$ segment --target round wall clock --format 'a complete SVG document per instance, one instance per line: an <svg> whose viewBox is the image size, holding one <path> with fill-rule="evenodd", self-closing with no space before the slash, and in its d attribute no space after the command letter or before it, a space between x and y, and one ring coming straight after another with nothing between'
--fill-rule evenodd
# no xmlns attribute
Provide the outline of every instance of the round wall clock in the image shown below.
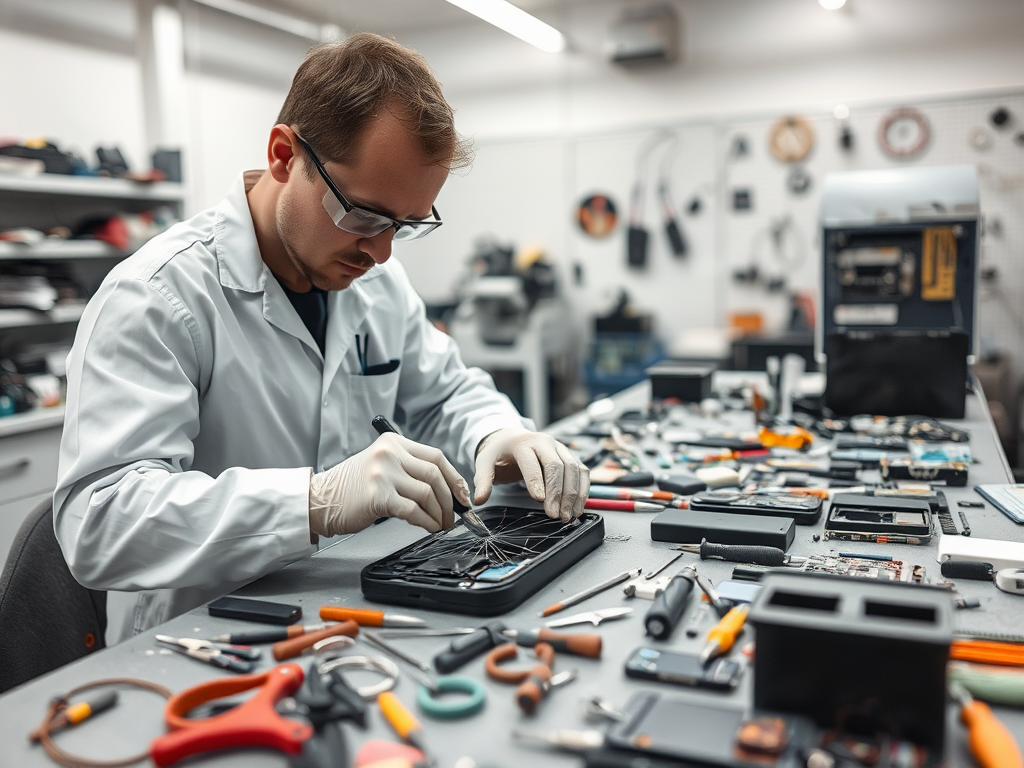
<svg viewBox="0 0 1024 768"><path fill-rule="evenodd" d="M778 120L771 128L769 134L769 146L772 153L781 162L790 163L802 161L808 155L813 147L814 139L814 131L810 122L805 118L797 116L787 116Z"/></svg>
<svg viewBox="0 0 1024 768"><path fill-rule="evenodd" d="M881 148L888 156L898 159L908 159L918 155L924 150L930 140L930 128L927 118L918 110L908 107L902 107L893 110L884 116L879 124L878 141Z"/></svg>

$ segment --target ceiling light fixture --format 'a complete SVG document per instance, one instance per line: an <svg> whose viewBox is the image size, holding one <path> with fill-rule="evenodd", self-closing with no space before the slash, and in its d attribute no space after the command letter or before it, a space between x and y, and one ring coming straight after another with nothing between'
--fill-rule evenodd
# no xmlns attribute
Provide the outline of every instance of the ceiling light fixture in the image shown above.
<svg viewBox="0 0 1024 768"><path fill-rule="evenodd" d="M547 52L556 53L566 49L566 38L560 31L504 0L448 0L448 2Z"/></svg>
<svg viewBox="0 0 1024 768"><path fill-rule="evenodd" d="M335 24L321 24L275 11L240 0L194 0L196 3L282 31L317 42L344 37L342 30Z"/></svg>
<svg viewBox="0 0 1024 768"><path fill-rule="evenodd" d="M841 8L846 4L846 0L818 0L821 7L827 10L837 10Z"/></svg>

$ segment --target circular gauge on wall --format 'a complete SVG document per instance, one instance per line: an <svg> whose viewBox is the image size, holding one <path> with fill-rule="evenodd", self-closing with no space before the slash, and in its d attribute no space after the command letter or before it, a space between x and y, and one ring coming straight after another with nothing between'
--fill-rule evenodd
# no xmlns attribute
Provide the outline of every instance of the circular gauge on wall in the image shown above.
<svg viewBox="0 0 1024 768"><path fill-rule="evenodd" d="M806 118L795 116L787 116L776 121L771 128L769 134L769 146L772 153L780 162L791 163L801 161L808 155L813 147L814 139L814 131L812 126Z"/></svg>
<svg viewBox="0 0 1024 768"><path fill-rule="evenodd" d="M878 141L881 148L889 157L900 159L908 159L919 155L926 147L930 138L930 128L927 118L918 110L908 107L901 107L893 110L883 117L878 129Z"/></svg>

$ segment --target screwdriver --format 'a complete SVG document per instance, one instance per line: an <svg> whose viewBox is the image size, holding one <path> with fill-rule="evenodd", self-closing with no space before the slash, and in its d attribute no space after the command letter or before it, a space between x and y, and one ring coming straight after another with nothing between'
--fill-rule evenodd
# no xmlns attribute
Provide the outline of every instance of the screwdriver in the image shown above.
<svg viewBox="0 0 1024 768"><path fill-rule="evenodd" d="M377 702L383 715L398 735L409 744L418 749L426 756L428 755L423 737L423 728L415 717L392 692L387 691L378 695Z"/></svg>
<svg viewBox="0 0 1024 768"><path fill-rule="evenodd" d="M376 610L348 608L339 606L322 606L319 610L320 618L329 621L342 621L351 620L362 626L381 627L424 627L426 623L423 619L405 615L388 613Z"/></svg>
<svg viewBox="0 0 1024 768"><path fill-rule="evenodd" d="M250 645L270 643L274 643L303 635L308 633L325 629L328 625L322 623L304 626L295 625L257 630L243 631L220 635L213 638L214 642L238 645Z"/></svg>
<svg viewBox="0 0 1024 768"><path fill-rule="evenodd" d="M68 705L48 727L51 734L59 728L76 725L93 716L114 707L118 701L118 693L115 689L103 693L88 700ZM30 734L30 740L37 743L43 735L43 728Z"/></svg>
<svg viewBox="0 0 1024 768"><path fill-rule="evenodd" d="M359 627L354 621L346 621L336 624L332 624L321 630L307 633L276 643L272 647L272 653L275 660L280 662L297 656L320 641L335 636L341 636L356 637L359 633Z"/></svg>
<svg viewBox="0 0 1024 768"><path fill-rule="evenodd" d="M986 704L974 700L962 686L953 682L950 686L950 694L961 705L960 716L961 722L967 727L970 747L973 755L981 768L1024 768L1024 760L1014 739L1003 723L998 720Z"/></svg>
<svg viewBox="0 0 1024 768"><path fill-rule="evenodd" d="M766 566L798 566L806 562L808 558L785 554L783 550L773 547L765 546L727 545L710 543L704 538L700 544L685 544L677 545L674 549L694 554L699 554L702 560L717 559L732 562L754 564Z"/></svg>
<svg viewBox="0 0 1024 768"><path fill-rule="evenodd" d="M659 512L664 511L666 507L666 503L656 503L653 501L589 498L585 501L584 508L589 510L610 511L645 512Z"/></svg>
<svg viewBox="0 0 1024 768"><path fill-rule="evenodd" d="M655 599L644 620L647 633L656 639L663 640L669 638L685 609L688 600L694 588L696 572L694 566L688 566L672 578L667 587Z"/></svg>
<svg viewBox="0 0 1024 768"><path fill-rule="evenodd" d="M700 656L701 665L706 665L709 661L728 652L734 643L736 638L742 629L748 612L748 605L742 605L731 609L708 633L707 638L708 642Z"/></svg>
<svg viewBox="0 0 1024 768"><path fill-rule="evenodd" d="M506 629L503 634L507 637L512 639L520 646L533 648L538 642L544 642L550 644L557 653L568 653L591 658L600 658L602 651L602 639L600 635L588 633L559 633L546 628L523 630Z"/></svg>

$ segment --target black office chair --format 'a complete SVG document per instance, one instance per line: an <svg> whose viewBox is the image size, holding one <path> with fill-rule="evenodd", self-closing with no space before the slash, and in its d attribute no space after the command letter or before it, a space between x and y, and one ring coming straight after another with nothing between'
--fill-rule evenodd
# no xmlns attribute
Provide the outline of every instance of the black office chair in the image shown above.
<svg viewBox="0 0 1024 768"><path fill-rule="evenodd" d="M53 529L52 501L47 499L32 511L18 530L0 578L0 693L105 647L104 635L106 628L106 593L85 588L74 579L59 547Z"/></svg>

